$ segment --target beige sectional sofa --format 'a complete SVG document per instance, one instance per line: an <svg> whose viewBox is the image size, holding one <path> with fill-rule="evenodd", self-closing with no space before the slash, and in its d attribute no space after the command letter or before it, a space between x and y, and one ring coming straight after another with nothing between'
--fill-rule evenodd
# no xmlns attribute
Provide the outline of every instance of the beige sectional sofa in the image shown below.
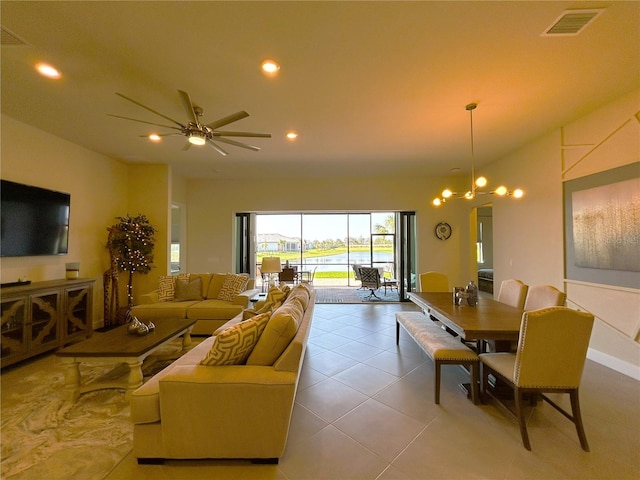
<svg viewBox="0 0 640 480"><path fill-rule="evenodd" d="M276 309L243 321L243 314L235 318L215 336L209 337L156 375L133 393L131 400L131 418L134 425L133 451L139 463L155 463L160 459L242 458L276 463L285 450L295 397L311 325L316 293L310 287L301 285L292 289L283 304ZM218 338L232 338L232 334L251 323L264 325L243 364L202 365L202 360L211 359Z"/></svg>
<svg viewBox="0 0 640 480"><path fill-rule="evenodd" d="M236 278L244 275L239 275L220 273L200 273L183 275L175 277L161 277L159 289L141 296L138 304L132 308L132 314L143 322L156 322L168 318L190 318L199 320L194 326L192 334L197 335L211 335L215 330L250 306L250 299L257 295L261 290L254 288L254 280L245 275L246 279L246 285L240 292L226 299L220 298L226 279L232 277ZM200 287L198 292L187 288L183 296L175 297L175 286L177 281L183 281L191 283L198 282ZM171 293L171 281L174 285L174 291ZM162 281L168 281L167 288Z"/></svg>

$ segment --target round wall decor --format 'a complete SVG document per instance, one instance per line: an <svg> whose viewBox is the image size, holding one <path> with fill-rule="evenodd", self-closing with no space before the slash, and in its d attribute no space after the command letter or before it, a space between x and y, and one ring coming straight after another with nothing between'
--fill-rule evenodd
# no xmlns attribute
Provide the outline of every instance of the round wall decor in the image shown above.
<svg viewBox="0 0 640 480"><path fill-rule="evenodd" d="M444 222L441 222L436 225L435 230L435 234L438 239L442 240L446 240L450 238L452 231L451 227L448 223Z"/></svg>

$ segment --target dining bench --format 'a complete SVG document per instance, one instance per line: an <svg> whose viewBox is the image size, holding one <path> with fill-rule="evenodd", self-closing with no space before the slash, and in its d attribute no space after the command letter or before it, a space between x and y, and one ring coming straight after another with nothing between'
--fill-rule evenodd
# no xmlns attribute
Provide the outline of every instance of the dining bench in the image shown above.
<svg viewBox="0 0 640 480"><path fill-rule="evenodd" d="M422 349L434 362L435 380L435 403L439 405L440 389L440 378L441 364L455 364L469 366L471 373L471 393L474 404L478 404L479 398L479 358L477 354L455 337L448 333L422 313L418 312L397 312L396 317L396 345L399 345L400 331L400 325L411 336Z"/></svg>

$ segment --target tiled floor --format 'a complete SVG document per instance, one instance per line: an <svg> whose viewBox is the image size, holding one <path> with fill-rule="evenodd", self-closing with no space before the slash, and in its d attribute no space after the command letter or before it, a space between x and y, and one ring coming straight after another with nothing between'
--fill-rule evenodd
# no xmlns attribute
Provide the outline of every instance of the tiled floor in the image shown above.
<svg viewBox="0 0 640 480"><path fill-rule="evenodd" d="M106 479L232 479L333 480L458 479L481 478L504 479L640 479L640 383L590 361L586 367L581 389L583 416L591 453L582 451L573 425L547 404L540 404L529 413L528 426L533 451L522 448L518 426L493 404L476 406L464 396L457 384L465 380L464 372L457 366L444 366L440 406L433 404L433 364L405 334L398 349L395 344L395 311L414 308L406 304L362 305L324 305L316 305L312 330L295 405L287 448L278 466L253 465L245 462L217 461L170 461L161 466L149 465L138 466L132 455L126 457Z"/></svg>

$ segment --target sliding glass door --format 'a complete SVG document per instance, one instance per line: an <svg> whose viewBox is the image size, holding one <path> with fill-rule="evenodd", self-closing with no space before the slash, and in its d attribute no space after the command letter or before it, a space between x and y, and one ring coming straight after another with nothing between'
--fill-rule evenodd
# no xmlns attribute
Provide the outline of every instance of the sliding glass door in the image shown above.
<svg viewBox="0 0 640 480"><path fill-rule="evenodd" d="M361 286L355 275L354 265L378 268L384 278L397 284L401 300L406 296L402 292L414 290L415 282L415 214L411 212L388 212L324 213L238 214L236 227L237 241L237 259L239 271L255 272L260 283L259 268L264 257L278 257L283 266L289 265L304 273L304 278L312 278L317 287L342 287Z"/></svg>

